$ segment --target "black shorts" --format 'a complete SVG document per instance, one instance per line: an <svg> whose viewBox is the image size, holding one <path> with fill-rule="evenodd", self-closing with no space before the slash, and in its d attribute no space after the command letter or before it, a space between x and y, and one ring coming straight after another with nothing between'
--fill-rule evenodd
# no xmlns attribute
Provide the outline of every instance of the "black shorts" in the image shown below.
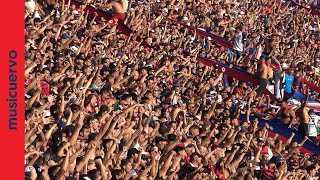
<svg viewBox="0 0 320 180"><path fill-rule="evenodd" d="M265 92L268 82L268 80L264 78L261 78L259 82L259 88L257 90L257 95L260 96Z"/></svg>
<svg viewBox="0 0 320 180"><path fill-rule="evenodd" d="M307 136L308 134L308 124L306 123L301 123L298 128L298 132L304 136Z"/></svg>

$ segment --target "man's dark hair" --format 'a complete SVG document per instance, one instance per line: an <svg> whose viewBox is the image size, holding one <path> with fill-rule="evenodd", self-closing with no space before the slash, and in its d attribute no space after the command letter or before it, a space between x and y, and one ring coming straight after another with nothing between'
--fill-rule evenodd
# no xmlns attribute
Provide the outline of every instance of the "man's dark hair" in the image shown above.
<svg viewBox="0 0 320 180"><path fill-rule="evenodd" d="M97 134L95 133L90 133L88 138L88 142L90 142L94 140L96 138Z"/></svg>
<svg viewBox="0 0 320 180"><path fill-rule="evenodd" d="M199 129L199 127L195 125L192 125L189 130L190 133L192 130Z"/></svg>
<svg viewBox="0 0 320 180"><path fill-rule="evenodd" d="M105 145L113 140L111 139L105 139L103 140L101 145L103 146L107 146Z"/></svg>
<svg viewBox="0 0 320 180"><path fill-rule="evenodd" d="M139 154L139 152L136 148L132 148L128 150L128 152L127 159L132 159L130 158L134 157L135 154Z"/></svg>
<svg viewBox="0 0 320 180"><path fill-rule="evenodd" d="M112 177L111 180L117 180L117 178L116 177L121 175L121 170L119 169L115 169L111 171L111 172Z"/></svg>
<svg viewBox="0 0 320 180"><path fill-rule="evenodd" d="M74 104L72 104L71 107L70 107L73 112L78 111L80 109L80 105Z"/></svg>
<svg viewBox="0 0 320 180"><path fill-rule="evenodd" d="M49 71L50 73L50 69L47 67L43 69L42 73L46 72L44 71Z"/></svg>
<svg viewBox="0 0 320 180"><path fill-rule="evenodd" d="M89 129L90 128L86 125L83 125L80 131L81 132L83 133L85 129Z"/></svg>
<svg viewBox="0 0 320 180"><path fill-rule="evenodd" d="M309 173L316 168L315 165L311 165L306 168L306 169L308 173Z"/></svg>
<svg viewBox="0 0 320 180"><path fill-rule="evenodd" d="M106 83L104 87L101 89L100 93L103 94L109 94L110 90L111 92L111 87L110 83Z"/></svg>
<svg viewBox="0 0 320 180"><path fill-rule="evenodd" d="M235 28L241 31L243 30L243 27L241 26L237 26L239 27Z"/></svg>
<svg viewBox="0 0 320 180"><path fill-rule="evenodd" d="M67 137L71 137L75 130L75 126L73 125L68 125L68 127L67 125L65 129Z"/></svg>
<svg viewBox="0 0 320 180"><path fill-rule="evenodd" d="M127 159L123 159L122 161L121 159L121 168L129 164L131 162Z"/></svg>
<svg viewBox="0 0 320 180"><path fill-rule="evenodd" d="M89 175L87 176L91 179L97 179L97 172L100 170L96 169L92 169L94 170L90 170L87 175Z"/></svg>
<svg viewBox="0 0 320 180"><path fill-rule="evenodd" d="M108 106L104 105L102 105L99 110L99 111L98 115L100 116L104 115L102 114L109 111L109 110Z"/></svg>
<svg viewBox="0 0 320 180"><path fill-rule="evenodd" d="M195 159L196 155L197 156L201 158L203 158L203 157L200 153L196 152L195 152L191 154L190 157L190 161L196 160Z"/></svg>
<svg viewBox="0 0 320 180"><path fill-rule="evenodd" d="M53 166L48 169L48 174L50 177L54 177L55 173L56 174L59 167L58 165L54 166Z"/></svg>

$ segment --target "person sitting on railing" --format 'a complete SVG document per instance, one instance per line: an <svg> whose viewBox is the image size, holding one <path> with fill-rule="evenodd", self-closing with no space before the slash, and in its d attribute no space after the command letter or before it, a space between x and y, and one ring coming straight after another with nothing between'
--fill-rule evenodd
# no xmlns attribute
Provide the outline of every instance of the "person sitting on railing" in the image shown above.
<svg viewBox="0 0 320 180"><path fill-rule="evenodd" d="M296 117L295 113L293 109L293 106L291 105L287 105L289 104L285 101L282 101L281 104L281 108L282 108L275 117L276 118L280 118L281 122L289 127L291 127L295 121Z"/></svg>
<svg viewBox="0 0 320 180"><path fill-rule="evenodd" d="M309 92L309 90L306 90L305 93L305 98L301 101L301 105L300 106L296 111L296 115L300 122L299 128L298 129L299 133L300 133L305 136L308 136L309 132L309 119L308 110L306 108L308 104Z"/></svg>

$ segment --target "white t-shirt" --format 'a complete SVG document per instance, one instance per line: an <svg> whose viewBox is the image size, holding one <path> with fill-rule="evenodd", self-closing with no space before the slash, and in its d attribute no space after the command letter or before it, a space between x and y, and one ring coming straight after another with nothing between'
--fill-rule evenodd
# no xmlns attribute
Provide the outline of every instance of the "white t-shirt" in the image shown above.
<svg viewBox="0 0 320 180"><path fill-rule="evenodd" d="M313 67L313 70L314 68L316 72L319 73L320 73L320 67Z"/></svg>
<svg viewBox="0 0 320 180"><path fill-rule="evenodd" d="M244 47L243 41L242 32L238 34L235 34L234 45L233 49L234 47L234 50L240 51L243 51L243 45Z"/></svg>
<svg viewBox="0 0 320 180"><path fill-rule="evenodd" d="M318 124L320 120L320 116L316 115L309 115L309 126L308 124L309 132L309 136L314 137L316 137L318 135L317 128Z"/></svg>

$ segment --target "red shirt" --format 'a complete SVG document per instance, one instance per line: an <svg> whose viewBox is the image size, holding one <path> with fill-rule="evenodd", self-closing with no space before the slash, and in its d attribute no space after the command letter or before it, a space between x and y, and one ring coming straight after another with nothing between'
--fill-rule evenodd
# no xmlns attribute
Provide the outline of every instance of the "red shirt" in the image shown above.
<svg viewBox="0 0 320 180"><path fill-rule="evenodd" d="M226 179L223 173L223 170L221 170L215 169L215 173L218 178L219 176L219 179L224 180Z"/></svg>
<svg viewBox="0 0 320 180"><path fill-rule="evenodd" d="M244 88L242 87L237 87L236 90L238 92L240 97L243 97L245 95Z"/></svg>
<svg viewBox="0 0 320 180"><path fill-rule="evenodd" d="M45 81L41 81L41 85L42 89L41 94L48 95L50 95L50 85Z"/></svg>
<svg viewBox="0 0 320 180"><path fill-rule="evenodd" d="M184 161L187 165L188 164L190 163L190 157L191 156L187 155Z"/></svg>

